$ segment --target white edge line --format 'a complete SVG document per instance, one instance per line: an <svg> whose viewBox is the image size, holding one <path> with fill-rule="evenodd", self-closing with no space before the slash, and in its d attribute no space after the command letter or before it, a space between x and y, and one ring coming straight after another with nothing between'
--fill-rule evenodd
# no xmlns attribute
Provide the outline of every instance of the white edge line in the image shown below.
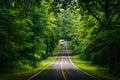
<svg viewBox="0 0 120 80"><path fill-rule="evenodd" d="M68 57L72 65L78 69L79 70L90 76L99 80L98 78L84 71L79 68L72 62L70 57L68 53L68 49L67 51Z"/></svg>
<svg viewBox="0 0 120 80"><path fill-rule="evenodd" d="M55 60L45 68L39 72L35 74L26 80L30 80L36 76L40 73L47 69L51 64L53 64L58 56L56 56ZM69 61L70 59L71 64L79 70L85 73L90 76L95 78L98 79L98 78L90 74L89 74L86 72L82 70L75 65L73 63L71 60L69 55L68 54ZM67 50L67 55L68 53L68 48Z"/></svg>
<svg viewBox="0 0 120 80"><path fill-rule="evenodd" d="M45 70L52 64L53 64L58 56L56 56L56 57L52 63L51 63L46 67L32 76L26 80L30 80L35 77L39 74Z"/></svg>

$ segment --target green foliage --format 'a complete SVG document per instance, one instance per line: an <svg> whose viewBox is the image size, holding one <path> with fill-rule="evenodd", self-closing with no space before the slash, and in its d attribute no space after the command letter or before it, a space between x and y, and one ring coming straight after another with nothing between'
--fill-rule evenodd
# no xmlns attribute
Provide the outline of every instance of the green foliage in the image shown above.
<svg viewBox="0 0 120 80"><path fill-rule="evenodd" d="M120 77L116 77L110 73L108 67L98 65L94 64L90 61L85 61L80 59L79 56L80 55L75 55L77 56L71 56L71 58L73 62L77 67L86 72L90 74L95 76L96 77L102 80L119 80L120 78Z"/></svg>
<svg viewBox="0 0 120 80"><path fill-rule="evenodd" d="M72 20L78 23L79 24L75 26L77 27L70 28L69 34L72 34L77 33L75 36L71 35L71 41L70 45L69 45L71 49L72 49L74 54L80 54L80 58L86 60L91 60L93 63L107 66L109 67L109 71L113 72L115 74L119 74L119 71L118 66L120 66L119 61L120 63L120 58L119 60L120 54L120 49L119 51L120 45L120 31L119 33L120 25L119 23L120 21L118 18L120 16L118 10L120 9L119 2L118 0L114 1L104 0L77 0L78 2L79 8L78 8L75 9L73 13L72 11L73 16L77 16L76 18L72 18ZM80 11L78 12L77 13L77 9ZM69 17L71 17L70 14ZM72 21L71 20L71 19L68 20ZM80 15L75 15L78 14ZM67 31L66 29L65 31Z"/></svg>
<svg viewBox="0 0 120 80"><path fill-rule="evenodd" d="M114 73L114 74L118 74L120 65L120 53L120 41L120 18L119 20L120 14L120 8L119 4L120 4L119 0L64 0L30 0L25 0L27 1L20 0L16 1L10 0L3 1L5 0L0 0L0 60L1 68L5 69L5 67L9 67L13 70L17 70L14 68L18 66L25 70L30 69L31 69L31 66L36 66L38 62L52 55L52 52L54 48L58 42L59 39L64 39L70 41L69 45L70 49L72 49L74 54L79 54L81 59L87 60L91 60L93 63L108 66L110 71Z"/></svg>
<svg viewBox="0 0 120 80"><path fill-rule="evenodd" d="M36 66L38 62L42 60L47 58L48 56L52 55L52 52L58 40L56 34L55 30L54 32L55 27L54 23L55 19L53 12L49 12L51 11L49 10L52 2L54 1L50 0L48 1L42 0L38 1L34 0L29 0L25 1L21 0L20 1L6 0L8 1L1 0L0 3L1 4L0 7L0 61L1 67L3 70L7 68L11 68L11 71L30 70L31 68Z"/></svg>
<svg viewBox="0 0 120 80"><path fill-rule="evenodd" d="M17 71L17 72L12 73L14 72L10 73L12 72L5 74L1 73L0 76L0 80L19 80L17 79L25 80L29 78L33 75L42 70L50 64L55 58L56 57L48 57L48 58L42 61L37 63L36 66L37 67L32 68L34 67L29 66L28 61L20 60L23 62L17 62L17 65L16 63L14 64L19 66L16 67ZM19 68L20 67L22 68ZM7 71L8 73L8 70Z"/></svg>

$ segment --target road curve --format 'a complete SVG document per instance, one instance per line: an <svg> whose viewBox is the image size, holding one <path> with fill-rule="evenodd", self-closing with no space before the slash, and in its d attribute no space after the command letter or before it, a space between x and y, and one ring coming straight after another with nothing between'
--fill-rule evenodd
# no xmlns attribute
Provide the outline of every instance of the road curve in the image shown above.
<svg viewBox="0 0 120 80"><path fill-rule="evenodd" d="M28 79L29 80L99 80L93 76L90 75L85 72L82 71L77 68L71 61L68 54L68 50L67 50L66 46L60 46L60 48L57 56L54 62L45 69L43 71L39 72Z"/></svg>

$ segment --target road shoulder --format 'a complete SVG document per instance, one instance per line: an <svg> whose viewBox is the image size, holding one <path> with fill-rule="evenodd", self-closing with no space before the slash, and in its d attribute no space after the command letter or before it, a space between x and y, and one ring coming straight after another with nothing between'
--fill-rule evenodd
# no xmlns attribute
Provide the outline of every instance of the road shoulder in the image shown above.
<svg viewBox="0 0 120 80"><path fill-rule="evenodd" d="M76 56L70 56L71 59L74 64L80 69L98 78L101 80L120 80L120 78L114 76L109 73L106 67L104 67L97 65L91 63L90 61L86 61L80 60L78 55Z"/></svg>

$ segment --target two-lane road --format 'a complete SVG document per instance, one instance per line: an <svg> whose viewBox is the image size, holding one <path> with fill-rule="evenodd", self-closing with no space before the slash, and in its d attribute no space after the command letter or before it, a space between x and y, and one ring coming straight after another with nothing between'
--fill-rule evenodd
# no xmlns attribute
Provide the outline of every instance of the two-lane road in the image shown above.
<svg viewBox="0 0 120 80"><path fill-rule="evenodd" d="M57 56L56 59L52 64L42 71L34 75L27 80L99 80L94 77L80 70L75 66L74 65L71 61L68 54L68 50L67 50L66 46L61 46L60 48Z"/></svg>

